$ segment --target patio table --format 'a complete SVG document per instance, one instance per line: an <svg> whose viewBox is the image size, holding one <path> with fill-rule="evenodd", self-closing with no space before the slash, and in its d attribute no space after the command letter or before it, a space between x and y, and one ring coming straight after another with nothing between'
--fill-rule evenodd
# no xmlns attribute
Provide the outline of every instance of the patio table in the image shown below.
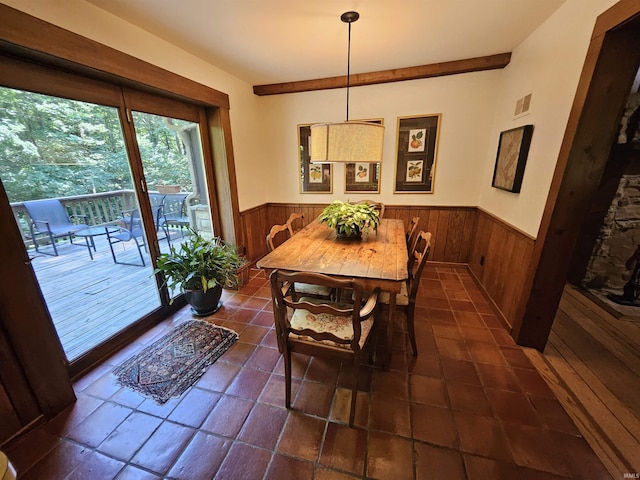
<svg viewBox="0 0 640 480"><path fill-rule="evenodd" d="M91 250L92 246L94 251L96 251L95 243L93 238L101 235L105 235L109 233L114 233L120 230L119 228L114 226L95 226L75 232L75 236L80 237L84 237L86 242L90 257L93 261L93 254Z"/></svg>

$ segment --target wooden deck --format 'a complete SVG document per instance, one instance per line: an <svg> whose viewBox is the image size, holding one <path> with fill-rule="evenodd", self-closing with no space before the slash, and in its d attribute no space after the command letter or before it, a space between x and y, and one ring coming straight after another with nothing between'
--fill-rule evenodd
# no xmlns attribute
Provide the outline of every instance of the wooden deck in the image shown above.
<svg viewBox="0 0 640 480"><path fill-rule="evenodd" d="M581 432L608 469L613 478L624 478L624 474L640 474L640 396L637 389L640 384L640 320L617 318L573 286L567 284L544 355L532 350L527 352L576 423Z"/></svg>
<svg viewBox="0 0 640 480"><path fill-rule="evenodd" d="M95 237L96 250L92 261L83 239L76 239L73 246L67 241L58 245L59 256L49 256L30 250L33 268L68 360L72 361L161 305L147 252L143 250L146 266L115 265L105 236ZM113 245L118 261L139 263L140 259L134 241ZM167 250L166 240L161 240L161 251ZM181 235L175 231L171 236L178 242ZM50 245L40 249L52 252Z"/></svg>

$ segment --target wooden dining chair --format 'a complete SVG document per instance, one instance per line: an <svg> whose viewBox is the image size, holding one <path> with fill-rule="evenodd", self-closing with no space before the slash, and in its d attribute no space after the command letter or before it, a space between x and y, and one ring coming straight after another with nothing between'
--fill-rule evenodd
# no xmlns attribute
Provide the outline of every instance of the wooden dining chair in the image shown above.
<svg viewBox="0 0 640 480"><path fill-rule="evenodd" d="M289 220L287 223L282 225L273 225L266 237L267 248L269 252L273 251L276 247L288 239L291 235L289 225ZM334 293L333 289L317 285L307 285L303 283L299 283L294 291L294 295L305 295L325 299L330 299ZM285 237L285 232L287 233L286 238Z"/></svg>
<svg viewBox="0 0 640 480"><path fill-rule="evenodd" d="M356 202L356 204L360 204L365 203L372 205L378 210L380 219L384 218L385 208L385 207L384 203L372 201L370 200L363 200Z"/></svg>
<svg viewBox="0 0 640 480"><path fill-rule="evenodd" d="M374 324L374 312L377 305L378 290L366 297L360 279L339 279L322 274L301 272L289 273L274 270L270 276L276 332L279 347L284 358L285 376L285 408L291 408L291 356L292 352L319 357L336 357L353 363L354 373L353 377L349 426L353 426L357 393L358 372L363 358L363 352L371 335ZM289 293L298 283L313 284L331 289L354 289L354 302L349 304L326 301L324 302L306 297L296 299Z"/></svg>
<svg viewBox="0 0 640 480"><path fill-rule="evenodd" d="M267 247L269 252L273 251L276 247L285 241L288 237L285 238L285 235L280 235L288 231L288 226L285 224L279 225L277 224L272 226L269 232L266 237L266 241Z"/></svg>
<svg viewBox="0 0 640 480"><path fill-rule="evenodd" d="M286 223L289 233L291 237L295 234L302 229L303 225L302 226L304 215L299 213L292 213L289 217Z"/></svg>
<svg viewBox="0 0 640 480"><path fill-rule="evenodd" d="M411 252L414 247L413 243L417 237L418 230L417 230L420 218L421 217L413 217L410 222L406 234L406 240L408 251Z"/></svg>
<svg viewBox="0 0 640 480"><path fill-rule="evenodd" d="M414 357L417 355L417 344L415 334L415 309L416 299L422 273L429 255L431 246L432 234L428 232L420 231L415 240L415 245L409 262L413 265L409 269L409 277L407 281L402 284L401 292L396 294L396 304L397 308L403 310L406 315L406 327L411 343ZM379 296L379 304L389 305L390 293L386 292L381 292Z"/></svg>

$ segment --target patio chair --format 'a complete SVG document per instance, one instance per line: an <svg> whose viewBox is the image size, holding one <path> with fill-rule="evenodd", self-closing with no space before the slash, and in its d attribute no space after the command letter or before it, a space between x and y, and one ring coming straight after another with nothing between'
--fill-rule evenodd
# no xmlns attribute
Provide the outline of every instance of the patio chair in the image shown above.
<svg viewBox="0 0 640 480"><path fill-rule="evenodd" d="M154 193L149 193L149 198L152 209L153 214L155 231L158 232L162 230L169 245L171 245L169 232L168 231L168 225L164 224L163 212L166 194ZM162 239L161 237L158 237L158 241Z"/></svg>
<svg viewBox="0 0 640 480"><path fill-rule="evenodd" d="M123 211L120 223L116 226L120 229L115 233L107 233L111 252L114 263L119 264L137 266L146 266L141 246L146 248L144 231L138 208L132 210ZM132 239L135 243L141 260L141 264L119 261L117 259L113 245L131 241Z"/></svg>
<svg viewBox="0 0 640 480"><path fill-rule="evenodd" d="M66 209L58 199L44 199L44 200L25 201L23 204L30 218L29 227L31 236L36 251L44 254L58 256L58 253L55 239L68 237L72 245L73 243L74 233L84 229L88 228L86 216L82 215L73 215L69 216ZM53 254L39 250L38 237L47 236L53 248ZM85 223L74 223L72 219L83 218Z"/></svg>
<svg viewBox="0 0 640 480"><path fill-rule="evenodd" d="M296 295L300 294L318 298L329 299L334 292L332 289L318 285L309 285L302 283L298 283L292 294ZM270 230L266 237L267 248L269 252L273 251L275 248L286 240L282 234L286 232L291 236L291 230L289 227L289 220L287 224L279 225L274 225Z"/></svg>
<svg viewBox="0 0 640 480"><path fill-rule="evenodd" d="M285 380L285 407L291 409L291 356L292 352L319 357L336 357L342 360L352 360L354 369L353 373L349 427L353 426L355 411L359 368L362 362L363 352L371 335L374 324L373 314L377 304L378 290L365 297L361 281L356 279L338 279L323 274L301 272L289 273L274 270L270 276L277 341L284 358ZM355 296L354 304L342 304L303 297L297 300L288 292L300 282L321 286L331 289L353 289ZM289 309L293 313L289 317Z"/></svg>
<svg viewBox="0 0 640 480"><path fill-rule="evenodd" d="M182 237L184 234L183 228L190 228L190 221L187 210L187 193L177 193L175 194L165 194L162 204L162 210L160 216L159 224L165 231L168 240L170 243L169 234L169 227L179 227Z"/></svg>
<svg viewBox="0 0 640 480"><path fill-rule="evenodd" d="M166 194L152 193L148 194L154 217L155 228L157 232L161 227L162 214L163 210L163 206L165 199Z"/></svg>

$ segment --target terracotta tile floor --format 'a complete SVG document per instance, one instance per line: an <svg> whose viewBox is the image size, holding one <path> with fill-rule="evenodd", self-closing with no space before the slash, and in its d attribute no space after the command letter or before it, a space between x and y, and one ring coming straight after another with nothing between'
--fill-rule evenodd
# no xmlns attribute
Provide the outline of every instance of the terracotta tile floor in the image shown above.
<svg viewBox="0 0 640 480"><path fill-rule="evenodd" d="M350 367L297 355L294 359L293 410L284 409L283 365L276 347L267 279L255 269L249 283L238 292L225 292L225 307L206 320L234 329L240 334L239 341L205 372L204 376L186 393L162 406L114 383L111 369L192 315L186 310L162 323L75 383L78 400L73 406L11 447L8 455L23 480L100 479L313 479L317 480L360 479L504 479L611 478L521 349L513 343L465 269L427 266L421 285L416 318L419 355L414 359L403 326L395 328L390 370L367 366L360 370L356 428L347 427L352 373ZM404 316L399 314L398 325L404 324Z"/></svg>

